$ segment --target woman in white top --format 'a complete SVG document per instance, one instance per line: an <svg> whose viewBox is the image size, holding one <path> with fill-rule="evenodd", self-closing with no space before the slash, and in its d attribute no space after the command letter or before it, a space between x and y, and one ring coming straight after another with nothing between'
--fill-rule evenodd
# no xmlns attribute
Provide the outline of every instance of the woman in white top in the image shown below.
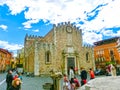
<svg viewBox="0 0 120 90"><path fill-rule="evenodd" d="M111 64L110 63L111 67L111 76L116 76L116 68Z"/></svg>
<svg viewBox="0 0 120 90"><path fill-rule="evenodd" d="M69 71L69 80L71 80L71 78L74 78L74 72L72 66Z"/></svg>

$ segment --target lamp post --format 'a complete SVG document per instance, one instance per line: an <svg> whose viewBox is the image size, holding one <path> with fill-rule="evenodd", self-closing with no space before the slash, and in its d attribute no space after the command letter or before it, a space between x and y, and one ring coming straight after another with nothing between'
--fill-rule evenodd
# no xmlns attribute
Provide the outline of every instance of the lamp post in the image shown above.
<svg viewBox="0 0 120 90"><path fill-rule="evenodd" d="M18 64L20 64L20 53L19 56L19 60Z"/></svg>

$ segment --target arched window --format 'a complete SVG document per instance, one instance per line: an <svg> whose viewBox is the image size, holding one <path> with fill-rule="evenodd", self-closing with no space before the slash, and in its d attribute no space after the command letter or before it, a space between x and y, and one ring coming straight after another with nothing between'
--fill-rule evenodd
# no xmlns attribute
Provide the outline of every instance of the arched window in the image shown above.
<svg viewBox="0 0 120 90"><path fill-rule="evenodd" d="M45 59L46 63L50 63L50 51L47 51L45 54Z"/></svg>
<svg viewBox="0 0 120 90"><path fill-rule="evenodd" d="M87 52L86 55L86 61L89 61L89 52Z"/></svg>
<svg viewBox="0 0 120 90"><path fill-rule="evenodd" d="M111 61L115 61L114 58L114 54L113 50L110 50L110 53Z"/></svg>
<svg viewBox="0 0 120 90"><path fill-rule="evenodd" d="M111 49L110 51L110 55L114 55L114 53Z"/></svg>

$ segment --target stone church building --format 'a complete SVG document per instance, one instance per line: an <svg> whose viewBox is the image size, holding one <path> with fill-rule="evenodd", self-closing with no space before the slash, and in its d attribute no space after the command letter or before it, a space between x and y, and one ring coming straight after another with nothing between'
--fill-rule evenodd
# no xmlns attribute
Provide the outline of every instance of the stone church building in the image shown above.
<svg viewBox="0 0 120 90"><path fill-rule="evenodd" d="M57 72L61 72L67 74L68 74L68 71L69 67L72 67L76 69L76 73L80 73L80 68L83 67L88 70L89 68L93 68L95 67L94 62L93 51L93 47L91 46L83 46L82 37L82 30L77 28L78 27L74 26L69 22L68 23L64 23L56 25L54 25L52 30L47 33L44 37L36 36L31 36L26 35L24 43L25 60L24 64L25 70L25 72L31 72L35 74L33 75L43 75L50 74L50 71L53 70Z"/></svg>

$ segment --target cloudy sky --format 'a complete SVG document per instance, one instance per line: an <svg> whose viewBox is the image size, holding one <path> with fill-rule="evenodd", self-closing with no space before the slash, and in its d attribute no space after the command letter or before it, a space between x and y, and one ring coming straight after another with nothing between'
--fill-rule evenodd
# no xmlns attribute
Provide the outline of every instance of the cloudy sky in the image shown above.
<svg viewBox="0 0 120 90"><path fill-rule="evenodd" d="M0 0L0 48L8 49L9 50L14 52L18 49L22 48L24 44L24 39L27 32L28 35L33 34L31 35L45 36L52 27L54 23L55 24L63 22L67 22L69 21L81 29L83 29L83 39L84 43L87 43L92 44L97 41L117 36L120 36L120 0Z"/></svg>

